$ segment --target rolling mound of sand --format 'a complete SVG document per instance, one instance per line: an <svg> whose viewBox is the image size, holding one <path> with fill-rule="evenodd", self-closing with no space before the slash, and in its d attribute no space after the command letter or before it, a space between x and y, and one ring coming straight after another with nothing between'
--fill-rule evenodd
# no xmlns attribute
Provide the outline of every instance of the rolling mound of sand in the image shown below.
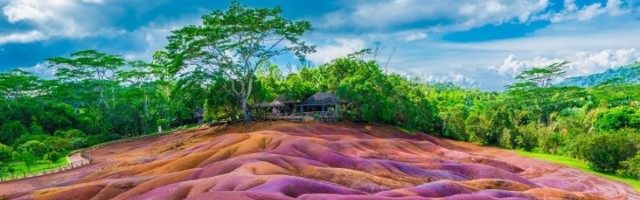
<svg viewBox="0 0 640 200"><path fill-rule="evenodd" d="M10 191L0 189L8 198L27 199L294 199L423 199L427 198L462 199L598 199L627 197L636 193L602 193L588 185L552 186L553 177L536 176L530 171L536 169L473 153L474 145L466 146L424 135L410 136L392 127L361 125L346 123L338 125L277 123L270 122L239 126L222 126L192 130L171 135L109 146L89 152L98 162L86 168L84 173L76 172L76 176L66 176L69 180L51 185L36 182L40 179L12 183L15 189L21 184L27 189Z"/></svg>

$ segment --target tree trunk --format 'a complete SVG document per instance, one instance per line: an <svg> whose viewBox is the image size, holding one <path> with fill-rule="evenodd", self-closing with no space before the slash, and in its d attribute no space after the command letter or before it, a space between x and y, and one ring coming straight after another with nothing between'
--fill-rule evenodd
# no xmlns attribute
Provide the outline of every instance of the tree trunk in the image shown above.
<svg viewBox="0 0 640 200"><path fill-rule="evenodd" d="M242 103L242 108L244 112L244 116L245 122L253 121L253 117L250 109L247 104L247 99L245 98L243 98Z"/></svg>

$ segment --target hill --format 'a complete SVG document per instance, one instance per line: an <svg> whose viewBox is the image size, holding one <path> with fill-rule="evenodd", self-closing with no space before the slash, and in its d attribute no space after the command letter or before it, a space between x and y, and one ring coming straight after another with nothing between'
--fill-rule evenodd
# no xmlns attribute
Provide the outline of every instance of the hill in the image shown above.
<svg viewBox="0 0 640 200"><path fill-rule="evenodd" d="M367 124L342 123L334 125L275 122L264 122L241 125L224 125L190 130L169 135L112 145L89 151L97 162L81 169L48 176L0 184L0 197L23 199L294 199L387 199L401 197L405 199L445 198L450 199L492 199L496 198L523 199L604 199L640 198L629 186L595 177L577 170L520 156L510 151L441 139L422 134L412 136L393 127Z"/></svg>
<svg viewBox="0 0 640 200"><path fill-rule="evenodd" d="M609 69L604 72L590 75L569 78L557 84L560 86L567 86L588 87L601 85L606 84L612 84L635 83L640 83L640 62L636 62L636 63L629 65L613 69Z"/></svg>

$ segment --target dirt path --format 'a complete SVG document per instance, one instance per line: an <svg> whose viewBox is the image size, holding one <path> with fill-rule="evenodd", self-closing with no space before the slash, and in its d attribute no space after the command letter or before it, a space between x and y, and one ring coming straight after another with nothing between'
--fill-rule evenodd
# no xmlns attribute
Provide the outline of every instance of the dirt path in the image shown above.
<svg viewBox="0 0 640 200"><path fill-rule="evenodd" d="M195 129L175 134L149 138L130 142L112 145L87 152L93 157L93 163L80 168L44 176L3 183L0 183L0 200L4 196L10 198L20 197L29 194L33 191L46 188L67 186L92 180L111 172L116 169L143 164L166 158L167 155L178 154L183 150L211 142L212 138L228 132L238 133L259 130L272 125L257 124L250 127L217 127L209 129ZM640 199L640 195L626 184L608 180L571 168L518 155L513 151L504 150L490 147L484 147L469 143L433 138L428 139L450 150L489 158L505 162L525 170L518 174L534 183L542 186L570 191L581 192L598 195L608 199ZM362 128L349 124L342 124L341 126L357 129L365 132L369 129L374 130L371 134L383 135L392 129L366 126ZM71 162L83 159L77 153L69 157Z"/></svg>

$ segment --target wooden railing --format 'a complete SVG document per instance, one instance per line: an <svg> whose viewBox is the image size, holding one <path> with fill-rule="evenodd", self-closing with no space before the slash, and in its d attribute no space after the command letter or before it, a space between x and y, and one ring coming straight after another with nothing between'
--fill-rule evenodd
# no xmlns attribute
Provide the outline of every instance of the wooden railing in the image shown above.
<svg viewBox="0 0 640 200"><path fill-rule="evenodd" d="M84 151L79 153L82 159L78 161L68 163L67 165L63 165L54 167L50 167L32 171L28 172L23 171L10 174L4 176L0 176L0 182L5 182L24 179L29 178L52 174L69 170L78 168L87 165L91 164L93 162L93 158Z"/></svg>
<svg viewBox="0 0 640 200"><path fill-rule="evenodd" d="M331 123L335 123L340 120L340 113L329 111L316 111L312 112L305 112L283 113L278 114L266 113L257 116L257 118L264 120L284 120L297 122L312 121Z"/></svg>

